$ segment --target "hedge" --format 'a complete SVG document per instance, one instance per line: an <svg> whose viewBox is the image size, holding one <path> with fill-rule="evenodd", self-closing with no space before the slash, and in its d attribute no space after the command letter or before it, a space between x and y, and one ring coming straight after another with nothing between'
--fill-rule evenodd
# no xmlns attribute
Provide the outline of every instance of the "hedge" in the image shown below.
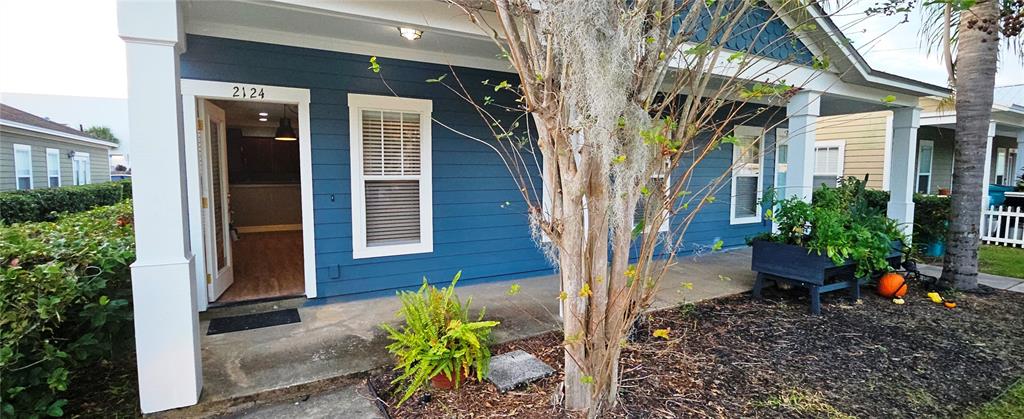
<svg viewBox="0 0 1024 419"><path fill-rule="evenodd" d="M112 205L131 197L131 180L123 180L112 182L86 185L4 192L0 192L0 223L10 224L23 222L54 221L59 213L72 213L84 211L101 206Z"/></svg>
<svg viewBox="0 0 1024 419"><path fill-rule="evenodd" d="M79 213L61 215L55 222L25 223L0 227L0 378L0 417L62 416L64 412L67 391L76 391L75 384L97 370L97 366L111 363L132 351L129 265L134 261L135 256L131 200Z"/></svg>
<svg viewBox="0 0 1024 419"><path fill-rule="evenodd" d="M915 204L915 209L913 241L917 249L936 241L944 241L948 227L948 220L951 214L949 197L941 196L914 194L913 200ZM868 207L886 213L890 195L888 191L865 189L863 191ZM853 191L861 181L853 176L842 181L838 187Z"/></svg>

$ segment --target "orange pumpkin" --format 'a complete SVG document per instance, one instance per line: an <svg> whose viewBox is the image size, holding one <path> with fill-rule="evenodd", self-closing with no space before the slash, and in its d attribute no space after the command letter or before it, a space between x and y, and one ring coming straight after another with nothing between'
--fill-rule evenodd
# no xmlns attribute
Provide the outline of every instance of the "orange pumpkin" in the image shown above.
<svg viewBox="0 0 1024 419"><path fill-rule="evenodd" d="M905 278L901 275L893 271L882 276L878 283L877 292L882 296L888 298L893 298L902 297L906 295L908 288Z"/></svg>

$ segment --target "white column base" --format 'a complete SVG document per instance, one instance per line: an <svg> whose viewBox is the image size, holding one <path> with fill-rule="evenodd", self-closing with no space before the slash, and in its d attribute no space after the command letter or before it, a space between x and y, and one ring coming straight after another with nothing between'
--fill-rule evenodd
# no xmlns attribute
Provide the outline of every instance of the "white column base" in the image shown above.
<svg viewBox="0 0 1024 419"><path fill-rule="evenodd" d="M900 222L900 226L905 235L909 238L913 235L915 204L912 202L897 202L889 201L887 207L887 216Z"/></svg>
<svg viewBox="0 0 1024 419"><path fill-rule="evenodd" d="M150 413L192 405L198 402L202 386L202 372L198 318L196 303L196 287L194 279L194 260L191 256L186 260L179 263L146 265L137 263L131 266L136 348L140 402L142 413Z"/></svg>

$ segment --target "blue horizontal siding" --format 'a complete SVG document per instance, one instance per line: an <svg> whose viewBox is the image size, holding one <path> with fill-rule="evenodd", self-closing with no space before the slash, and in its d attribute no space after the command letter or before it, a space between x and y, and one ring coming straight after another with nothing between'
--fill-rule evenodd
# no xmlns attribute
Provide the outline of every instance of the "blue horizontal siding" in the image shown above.
<svg viewBox="0 0 1024 419"><path fill-rule="evenodd" d="M526 207L515 183L498 155L488 147L466 139L435 123L432 129L434 250L430 253L359 259L352 259L351 190L347 97L349 93L392 95L379 78L386 77L388 84L403 96L433 101L434 117L462 131L488 138L490 132L472 107L441 86L424 81L452 71L447 66L380 58L381 75L368 71L368 56L200 36L188 35L188 51L181 58L181 73L184 78L303 88L311 91L310 113L312 157L314 226L317 292L322 301L373 295L419 286L424 276L436 283L446 282L460 269L466 282L534 276L552 273L552 267L531 238ZM742 245L745 238L765 230L764 225L729 226L729 184L716 194L717 201L706 208L691 226L683 252L709 247L719 238L728 246ZM514 80L515 75L459 67L458 75L474 96L495 95L494 90L481 85L480 80ZM715 151L697 168L692 182L707 183L731 165L731 145ZM773 152L766 159L765 185L770 185ZM755 123L771 123L771 118L763 117Z"/></svg>

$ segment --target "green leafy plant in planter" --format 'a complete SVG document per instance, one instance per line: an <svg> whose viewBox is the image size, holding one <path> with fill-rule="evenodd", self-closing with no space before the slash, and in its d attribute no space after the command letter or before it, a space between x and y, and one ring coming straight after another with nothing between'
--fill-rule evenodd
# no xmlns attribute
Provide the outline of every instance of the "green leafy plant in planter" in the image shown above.
<svg viewBox="0 0 1024 419"><path fill-rule="evenodd" d="M395 369L403 372L391 382L403 385L403 395L399 402L399 406L435 376L442 375L457 388L463 377L469 377L473 370L477 380L482 380L487 373L490 357L489 345L491 329L500 323L495 321L483 321L484 310L480 311L475 322L469 320L470 297L463 305L454 291L461 274L460 270L448 287L439 290L425 281L417 292L404 291L397 293L403 305L398 314L406 323L399 330L387 324L380 325L388 334L391 342L386 348L399 359Z"/></svg>
<svg viewBox="0 0 1024 419"><path fill-rule="evenodd" d="M852 260L857 266L856 276L862 276L873 272L888 271L890 267L887 259L893 250L893 242L907 243L904 234L896 221L885 216L865 191L863 181L855 178L843 179L836 188L826 187L815 191L813 203L808 203L797 198L777 199L774 189L767 191L763 200L765 217L778 225L778 233L764 233L751 240L765 240L804 247L820 255L826 255L838 266Z"/></svg>

